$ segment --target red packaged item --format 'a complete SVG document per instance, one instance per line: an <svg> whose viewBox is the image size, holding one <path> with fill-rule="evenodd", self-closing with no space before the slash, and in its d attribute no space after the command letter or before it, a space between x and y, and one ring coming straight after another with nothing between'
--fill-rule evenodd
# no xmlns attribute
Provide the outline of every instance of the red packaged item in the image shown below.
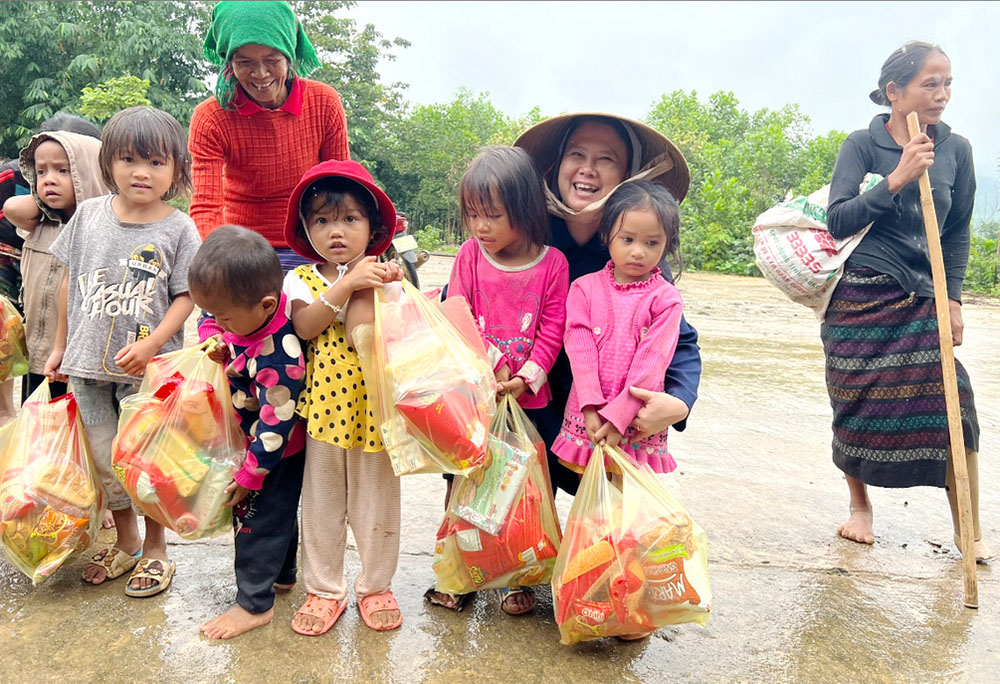
<svg viewBox="0 0 1000 684"><path fill-rule="evenodd" d="M511 447L513 451L529 454L525 476L518 480L513 502L495 535L459 514L477 501L491 511L490 498L497 501L510 498L510 479L489 477L490 462L468 477L456 477L452 498L436 539L433 570L436 574L436 591L458 594L489 588L533 586L549 582L561 538L544 451L538 452L535 446L541 444L536 431L511 395L506 394L490 424L490 439ZM475 517L479 524L488 526L489 519Z"/></svg>
<svg viewBox="0 0 1000 684"><path fill-rule="evenodd" d="M486 455L486 428L489 418L484 409L474 398L474 387L464 382L468 386L439 392L425 393L407 393L396 401L396 409L407 420L411 427L417 430L462 471L483 465Z"/></svg>
<svg viewBox="0 0 1000 684"><path fill-rule="evenodd" d="M468 474L483 464L486 458L486 439L490 418L495 411L494 376L479 336L469 336L476 331L468 307L451 304L445 307L427 298L408 282L388 284L377 292L373 332L355 331L358 352L376 419L380 426L382 439L396 474L436 472Z"/></svg>

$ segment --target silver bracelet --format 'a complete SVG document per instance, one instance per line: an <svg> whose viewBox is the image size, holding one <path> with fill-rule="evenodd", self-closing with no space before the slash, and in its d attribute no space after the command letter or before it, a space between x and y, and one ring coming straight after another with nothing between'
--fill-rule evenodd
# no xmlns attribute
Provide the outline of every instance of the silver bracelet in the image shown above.
<svg viewBox="0 0 1000 684"><path fill-rule="evenodd" d="M319 295L319 299L323 305L332 310L335 314L339 314L343 308L343 306L338 306L333 304L327 300L324 296L325 292Z"/></svg>

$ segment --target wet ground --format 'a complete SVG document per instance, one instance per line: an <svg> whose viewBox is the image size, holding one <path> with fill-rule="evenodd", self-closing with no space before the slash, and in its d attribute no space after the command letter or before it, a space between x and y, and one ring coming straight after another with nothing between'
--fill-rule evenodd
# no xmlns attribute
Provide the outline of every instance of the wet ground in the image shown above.
<svg viewBox="0 0 1000 684"><path fill-rule="evenodd" d="M124 578L94 589L79 580L84 561L76 559L38 588L0 560L0 682L155 682L186 684L205 682L847 682L983 682L1000 680L1000 584L991 566L979 566L979 611L963 608L961 564L951 541L951 523L943 491L929 488L873 491L877 540L873 548L839 540L834 531L847 512L847 488L829 456L830 427L818 325L809 310L789 302L763 280L688 273L679 282L688 318L699 330L705 367L700 395L688 431L672 437L672 451L680 464L675 480L677 494L708 533L714 610L707 628L689 625L662 629L644 643L607 640L567 648L559 644L548 591L542 591L533 617L512 618L500 613L495 595L482 594L461 614L425 604L421 595L432 583L431 542L442 512L443 481L434 475L403 478L403 552L393 588L406 619L399 631L381 634L367 630L353 604L326 636L311 638L294 635L288 624L305 597L301 585L277 600L274 623L228 642L211 642L199 635L197 626L230 606L235 594L232 544L228 538L190 543L174 537L169 550L179 567L171 590L144 601L124 597ZM996 363L1000 308L994 301L966 302L966 342L956 353L969 370L977 396L982 435L982 518L985 538L1000 549L1000 495L992 485L1000 475L1000 371ZM444 283L451 260L437 256L420 271L424 288ZM348 552L347 572L353 578L360 566L352 544ZM564 517L571 502L562 492L556 502Z"/></svg>

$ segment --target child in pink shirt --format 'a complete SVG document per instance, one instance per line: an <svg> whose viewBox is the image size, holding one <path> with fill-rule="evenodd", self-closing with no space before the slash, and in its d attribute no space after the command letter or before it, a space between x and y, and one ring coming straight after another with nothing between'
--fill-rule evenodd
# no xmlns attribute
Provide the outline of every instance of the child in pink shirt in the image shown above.
<svg viewBox="0 0 1000 684"><path fill-rule="evenodd" d="M560 352L565 323L569 270L567 260L559 250L546 244L549 240L549 226L545 203L543 182L529 155L518 147L488 147L473 160L462 179L460 193L463 224L472 237L462 245L453 265L448 286L448 297L464 297L469 304L494 367L499 393L511 392L531 420L533 411L545 407L552 397L546 378ZM531 611L535 601L531 588L501 590L501 608L510 615ZM430 601L460 610L464 598L432 591L427 593Z"/></svg>
<svg viewBox="0 0 1000 684"><path fill-rule="evenodd" d="M568 263L560 251L547 245L549 231L541 179L527 154L515 147L492 147L485 150L471 163L461 183L462 220L472 237L461 246L452 268L448 288L448 297L465 297L481 332L502 392L512 392L523 409L543 408L552 397L546 378L561 348L566 314L565 306L568 287Z"/></svg>
<svg viewBox="0 0 1000 684"><path fill-rule="evenodd" d="M677 346L683 301L676 288L662 277L659 265L666 253L674 254L679 245L679 213L677 203L664 187L643 180L624 184L608 198L599 230L603 242L607 245L612 259L603 270L578 278L571 287L567 301L568 318L564 342L574 378L560 431L552 450L567 467L582 473L595 444L602 443L619 446L639 464L648 464L656 473L672 472L677 465L667 450L667 431L647 436L638 435L631 423L644 403L630 393L630 386L663 392L665 372Z"/></svg>

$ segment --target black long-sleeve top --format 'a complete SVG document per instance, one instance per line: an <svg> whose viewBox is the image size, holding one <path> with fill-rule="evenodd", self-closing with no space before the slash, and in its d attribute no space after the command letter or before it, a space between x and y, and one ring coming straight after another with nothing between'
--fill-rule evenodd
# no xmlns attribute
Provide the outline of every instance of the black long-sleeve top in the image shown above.
<svg viewBox="0 0 1000 684"><path fill-rule="evenodd" d="M859 194L859 187L866 173L871 172L887 177L898 165L903 150L893 139L886 127L889 114L880 114L873 119L868 128L852 132L844 142L838 155L831 185L827 219L830 233L834 238L844 238L857 232L870 223L875 223L847 261L893 276L905 290L921 297L933 297L933 286L917 180L911 181L893 197L884 181L863 194ZM944 123L928 126L928 135L933 138L935 156L929 174L940 233L949 299L960 301L970 248L970 225L976 187L971 147L968 139L956 134Z"/></svg>

